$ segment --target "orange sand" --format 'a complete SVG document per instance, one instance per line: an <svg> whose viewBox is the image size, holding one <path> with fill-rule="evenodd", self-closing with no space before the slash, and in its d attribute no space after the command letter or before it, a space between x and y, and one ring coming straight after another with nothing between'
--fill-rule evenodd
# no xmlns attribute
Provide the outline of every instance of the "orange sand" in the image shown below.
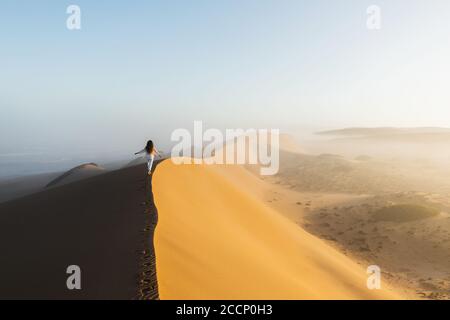
<svg viewBox="0 0 450 320"><path fill-rule="evenodd" d="M241 166L176 165L168 159L159 165L153 177L153 190L159 214L159 220L155 236L155 244L158 282L161 299L391 299L402 298L397 293L383 285L383 290L369 290L366 286L367 275L365 269L317 238L311 235L273 209L264 204L256 194L261 182Z"/></svg>

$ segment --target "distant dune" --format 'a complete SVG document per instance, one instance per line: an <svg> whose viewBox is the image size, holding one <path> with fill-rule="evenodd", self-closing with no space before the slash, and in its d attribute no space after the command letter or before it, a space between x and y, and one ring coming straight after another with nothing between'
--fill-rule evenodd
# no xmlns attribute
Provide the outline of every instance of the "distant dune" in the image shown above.
<svg viewBox="0 0 450 320"><path fill-rule="evenodd" d="M123 166L123 161L118 161L114 163L110 163L101 166L94 163L86 163L73 168L65 172L55 172L25 176L11 179L7 179L0 181L0 203L3 202L12 200L38 192L50 187L59 186L75 182L117 169ZM126 167L132 167L141 163L137 162L135 164L131 164Z"/></svg>
<svg viewBox="0 0 450 320"><path fill-rule="evenodd" d="M144 157L138 157L134 159L125 164L123 167L124 168L132 167L138 165L146 163L146 161Z"/></svg>
<svg viewBox="0 0 450 320"><path fill-rule="evenodd" d="M332 130L318 132L317 134L322 135L348 136L363 136L386 135L409 134L431 134L450 133L450 128L432 127L423 127L407 128L385 127L366 128L364 127L354 127L352 128L348 128Z"/></svg>
<svg viewBox="0 0 450 320"><path fill-rule="evenodd" d="M64 173L48 183L45 187L52 187L60 185L66 184L84 179L100 174L105 172L105 169L94 163L88 163L76 167Z"/></svg>
<svg viewBox="0 0 450 320"><path fill-rule="evenodd" d="M41 174L28 176L5 180L0 182L0 203L3 202L12 200L44 189L47 184L54 179L60 174L58 173L47 173L45 174Z"/></svg>
<svg viewBox="0 0 450 320"><path fill-rule="evenodd" d="M231 140L231 139L220 144L216 145L215 151L215 155L223 159L226 159L225 153L227 147L235 148L239 145L245 146L245 153L247 160L250 154L257 154L258 150L249 144L250 140L248 135L243 135ZM289 152L296 154L302 154L306 153L306 152L292 135L284 133L281 133L277 135L272 135L268 141L268 145L272 147L272 142L274 138L278 138L279 144L279 149L284 151ZM193 156L195 153L195 147L190 150L186 150L183 154L189 154Z"/></svg>
<svg viewBox="0 0 450 320"><path fill-rule="evenodd" d="M155 236L155 244L159 290L161 299L369 299L382 299L401 298L393 290L369 290L366 286L367 275L366 270L304 230L261 201L256 194L261 181L240 166L173 165L169 160L160 165L155 173L153 185L156 203L160 216Z"/></svg>
<svg viewBox="0 0 450 320"><path fill-rule="evenodd" d="M375 140L379 142L400 143L450 143L450 128L429 127L407 128L399 128L383 127L381 128L349 128L327 131L317 132L318 135L334 137L337 140L341 142L362 141L370 140L371 141Z"/></svg>
<svg viewBox="0 0 450 320"><path fill-rule="evenodd" d="M306 153L306 151L298 142L293 136L289 134L281 133L279 136L280 148L281 150L288 151L288 152L301 154Z"/></svg>

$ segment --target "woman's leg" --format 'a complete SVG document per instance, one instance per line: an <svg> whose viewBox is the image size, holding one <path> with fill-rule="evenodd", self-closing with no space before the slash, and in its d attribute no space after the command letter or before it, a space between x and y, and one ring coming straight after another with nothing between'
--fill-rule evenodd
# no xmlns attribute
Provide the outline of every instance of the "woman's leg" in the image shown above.
<svg viewBox="0 0 450 320"><path fill-rule="evenodd" d="M150 155L148 158L147 164L148 168L148 172L150 173L151 171L154 159L154 155Z"/></svg>

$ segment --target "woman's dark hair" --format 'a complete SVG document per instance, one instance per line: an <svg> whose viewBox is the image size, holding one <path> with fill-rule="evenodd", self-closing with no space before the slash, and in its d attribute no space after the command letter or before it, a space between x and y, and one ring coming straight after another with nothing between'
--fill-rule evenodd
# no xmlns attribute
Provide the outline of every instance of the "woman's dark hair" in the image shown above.
<svg viewBox="0 0 450 320"><path fill-rule="evenodd" d="M146 145L145 149L147 153L151 154L152 153L154 149L154 145L152 140L149 140Z"/></svg>

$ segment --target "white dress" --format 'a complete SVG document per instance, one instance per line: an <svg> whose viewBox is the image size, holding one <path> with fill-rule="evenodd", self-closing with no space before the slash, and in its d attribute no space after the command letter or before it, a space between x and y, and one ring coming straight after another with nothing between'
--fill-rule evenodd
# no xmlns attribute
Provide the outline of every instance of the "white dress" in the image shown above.
<svg viewBox="0 0 450 320"><path fill-rule="evenodd" d="M154 159L154 157L155 157L153 153L149 154L146 150L145 148L135 154L140 154L145 153L145 157L147 161L148 172L150 173L151 171Z"/></svg>

